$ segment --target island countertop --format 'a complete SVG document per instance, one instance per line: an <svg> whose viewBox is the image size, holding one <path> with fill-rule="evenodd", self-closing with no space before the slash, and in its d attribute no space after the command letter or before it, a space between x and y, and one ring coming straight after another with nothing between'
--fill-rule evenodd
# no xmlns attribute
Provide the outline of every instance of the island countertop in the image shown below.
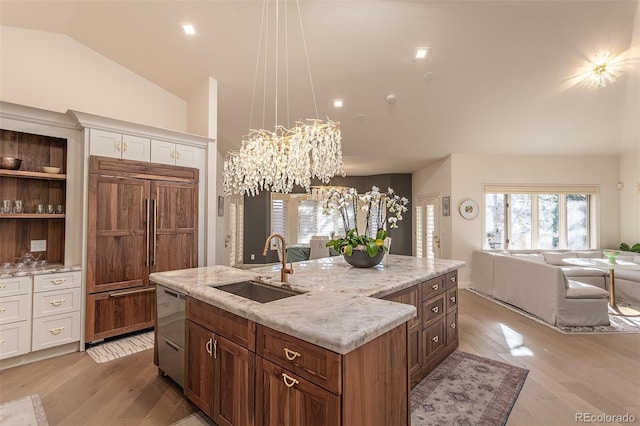
<svg viewBox="0 0 640 426"><path fill-rule="evenodd" d="M155 273L149 275L152 281L276 330L302 339L341 354L347 353L416 316L416 307L378 299L385 296L464 266L464 262L455 260L430 259L388 254L386 259L378 266L371 268L353 268L340 256L293 263L294 273L288 276L289 287L304 294L265 303L260 303L214 288L226 284L249 280L280 286L280 264L242 270L221 265Z"/></svg>

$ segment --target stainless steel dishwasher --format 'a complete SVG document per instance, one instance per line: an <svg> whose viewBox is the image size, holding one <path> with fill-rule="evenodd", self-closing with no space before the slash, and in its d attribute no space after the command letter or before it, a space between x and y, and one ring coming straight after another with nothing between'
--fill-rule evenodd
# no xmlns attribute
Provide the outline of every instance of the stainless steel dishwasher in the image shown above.
<svg viewBox="0 0 640 426"><path fill-rule="evenodd" d="M185 295L172 289L157 284L157 303L158 329L158 365L159 369L181 386L184 387L184 352L185 330Z"/></svg>

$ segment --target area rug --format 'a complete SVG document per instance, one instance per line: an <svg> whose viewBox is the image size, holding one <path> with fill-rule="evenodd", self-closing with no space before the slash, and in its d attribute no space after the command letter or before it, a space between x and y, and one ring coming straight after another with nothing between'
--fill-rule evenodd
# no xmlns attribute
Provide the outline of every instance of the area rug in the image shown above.
<svg viewBox="0 0 640 426"><path fill-rule="evenodd" d="M39 394L32 394L32 395L0 405L0 425L5 426L29 426L33 425L40 426L47 426L48 424L41 400Z"/></svg>
<svg viewBox="0 0 640 426"><path fill-rule="evenodd" d="M99 344L86 350L86 351L96 363L102 363L110 361L145 350L153 348L154 344L154 331L144 333L130 336L116 340Z"/></svg>
<svg viewBox="0 0 640 426"><path fill-rule="evenodd" d="M505 425L510 413L528 374L528 370L482 357L459 351L455 351L413 388L411 395L411 422L412 426L443 425Z"/></svg>
<svg viewBox="0 0 640 426"><path fill-rule="evenodd" d="M606 326L584 326L578 327L556 326L550 324L516 307L481 293L473 289L468 288L467 290L477 295L522 315L550 328L565 334L599 334L622 333L640 333L640 315L629 315L625 316L621 315L609 306L609 317L610 325ZM617 305L621 307L626 308L625 311L635 311L640 312L640 305L623 300L617 300Z"/></svg>

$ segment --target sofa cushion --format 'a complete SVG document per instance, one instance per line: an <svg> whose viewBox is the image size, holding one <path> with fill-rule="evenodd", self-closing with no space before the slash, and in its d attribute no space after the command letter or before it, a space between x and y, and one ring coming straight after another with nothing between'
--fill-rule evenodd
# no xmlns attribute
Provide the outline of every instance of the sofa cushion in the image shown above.
<svg viewBox="0 0 640 426"><path fill-rule="evenodd" d="M567 286L566 293L566 297L570 299L595 299L608 298L608 292L600 288L588 284L573 280L567 280L566 284Z"/></svg>
<svg viewBox="0 0 640 426"><path fill-rule="evenodd" d="M564 262L564 259L569 258L576 258L578 254L574 251L569 252L544 252L542 253L544 257L547 264L558 266L564 266L568 264Z"/></svg>
<svg viewBox="0 0 640 426"><path fill-rule="evenodd" d="M615 259L617 260L629 262L634 262L636 255L632 253L630 254L628 254L624 252L623 252Z"/></svg>
<svg viewBox="0 0 640 426"><path fill-rule="evenodd" d="M540 263L546 263L545 260L544 256L541 254L513 254L512 256L516 258L519 258L525 260L532 261Z"/></svg>
<svg viewBox="0 0 640 426"><path fill-rule="evenodd" d="M638 282L638 285L640 285L640 270L622 269L616 269L615 272L615 278L616 280L621 279Z"/></svg>
<svg viewBox="0 0 640 426"><path fill-rule="evenodd" d="M564 266L560 267L567 277L603 277L609 274L607 271L593 267L573 266Z"/></svg>
<svg viewBox="0 0 640 426"><path fill-rule="evenodd" d="M587 251L577 251L576 253L578 258L603 258L601 250L589 250Z"/></svg>

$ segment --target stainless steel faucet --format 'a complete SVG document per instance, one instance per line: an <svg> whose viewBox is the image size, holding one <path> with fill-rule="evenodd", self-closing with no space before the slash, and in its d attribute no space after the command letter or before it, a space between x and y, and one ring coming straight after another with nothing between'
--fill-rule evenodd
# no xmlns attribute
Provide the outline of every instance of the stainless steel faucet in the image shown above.
<svg viewBox="0 0 640 426"><path fill-rule="evenodd" d="M294 272L293 267L291 262L289 268L287 268L286 261L286 242L284 236L278 233L274 233L269 236L266 241L263 253L264 256L266 256L269 249L269 243L273 238L277 238L281 240L282 246L281 251L282 251L281 255L282 259L281 280L282 283L287 283L287 274L293 274Z"/></svg>

